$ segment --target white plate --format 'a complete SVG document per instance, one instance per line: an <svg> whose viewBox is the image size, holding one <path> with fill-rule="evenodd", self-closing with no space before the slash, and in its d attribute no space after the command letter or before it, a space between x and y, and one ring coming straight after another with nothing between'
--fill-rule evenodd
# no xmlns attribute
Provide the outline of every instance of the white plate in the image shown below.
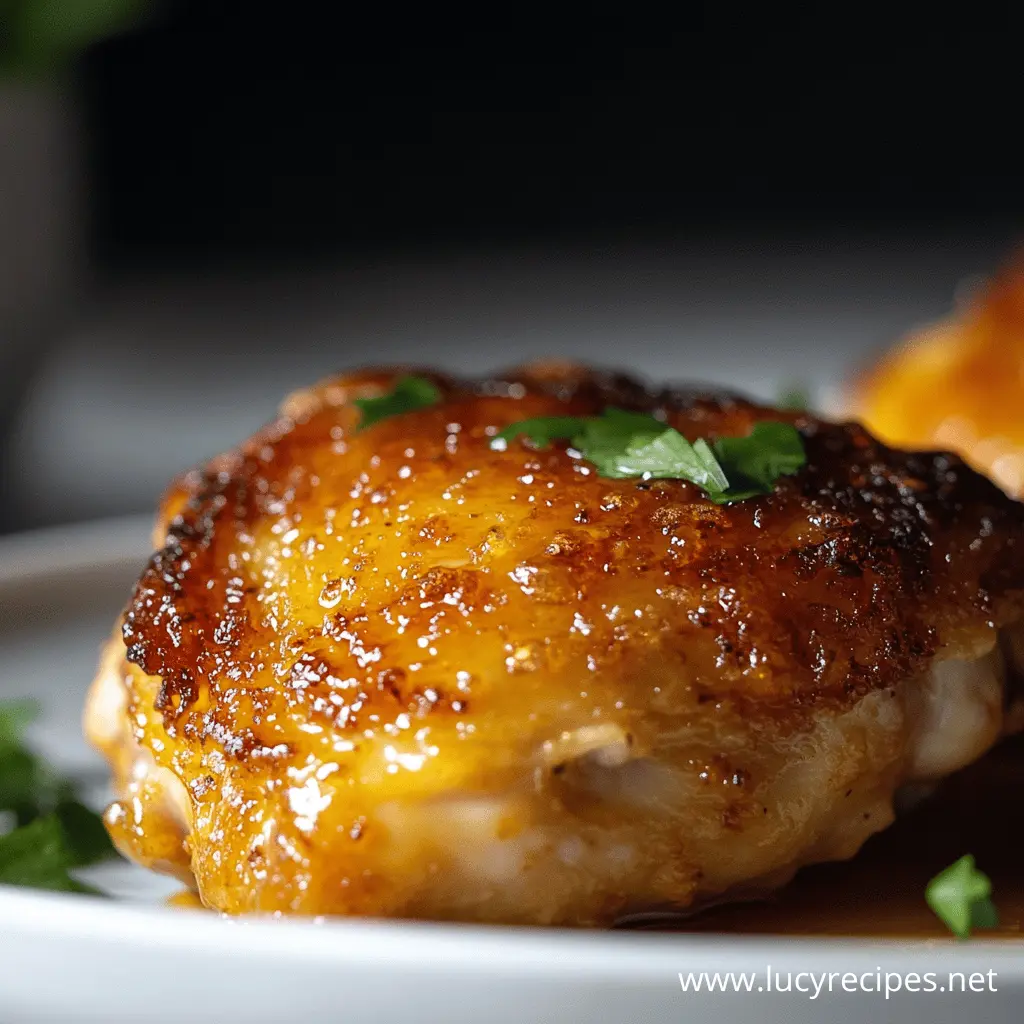
<svg viewBox="0 0 1024 1024"><path fill-rule="evenodd" d="M1003 942L866 942L510 929L368 921L232 920L162 905L173 886L126 864L91 876L119 898L109 900L0 888L0 1023L37 1021L268 1022L499 1024L701 1020L783 1022L889 1019L920 1021L1018 1021L1024 993L1024 957L1018 944ZM0 698L34 694L44 703L45 718L32 736L53 760L101 780L102 767L80 737L80 708L100 647L147 553L148 521L129 519L0 540ZM950 971L984 975L984 992L876 993L878 974L904 975L932 973L936 987L947 987ZM683 992L678 974L705 971L757 973L751 993ZM769 970L805 989L832 972L832 993L762 991Z"/></svg>

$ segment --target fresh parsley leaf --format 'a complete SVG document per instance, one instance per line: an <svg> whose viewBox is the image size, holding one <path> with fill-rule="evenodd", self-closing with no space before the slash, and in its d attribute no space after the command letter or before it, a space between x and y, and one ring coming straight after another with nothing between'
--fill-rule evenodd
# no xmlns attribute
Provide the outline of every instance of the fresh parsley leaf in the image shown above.
<svg viewBox="0 0 1024 1024"><path fill-rule="evenodd" d="M605 409L600 417L584 417L585 431L591 444L605 444L613 439L628 436L634 439L645 436L655 437L666 429L666 424L661 420L647 414L610 407Z"/></svg>
<svg viewBox="0 0 1024 1024"><path fill-rule="evenodd" d="M992 900L989 898L971 903L971 928L980 930L997 928L999 924L999 917L997 908Z"/></svg>
<svg viewBox="0 0 1024 1024"><path fill-rule="evenodd" d="M755 424L750 434L744 437L722 437L714 443L713 448L730 481L729 500L739 500L760 494L771 494L779 477L796 473L805 463L806 457L800 433L792 425L774 421L765 421Z"/></svg>
<svg viewBox="0 0 1024 1024"><path fill-rule="evenodd" d="M21 748L0 749L0 810L10 812L18 824L24 824L39 816L41 805L48 804L49 781L37 758Z"/></svg>
<svg viewBox="0 0 1024 1024"><path fill-rule="evenodd" d="M75 849L69 842L64 828L56 813L37 819L0 837L0 883L56 891L96 893L93 889L70 876L69 869L80 865Z"/></svg>
<svg viewBox="0 0 1024 1024"><path fill-rule="evenodd" d="M665 423L646 415L612 408L606 410L602 416L585 418L578 432L572 439L572 446L597 467L600 475L612 478L618 478L635 475L620 467L628 451L633 447L639 448L652 441L666 430Z"/></svg>
<svg viewBox="0 0 1024 1024"><path fill-rule="evenodd" d="M9 745L19 745L22 740L25 728L39 716L41 708L38 702L30 699L17 699L0 702L0 749Z"/></svg>
<svg viewBox="0 0 1024 1024"><path fill-rule="evenodd" d="M53 788L52 779L39 759L24 747L23 738L26 727L39 715L38 703L28 700L15 700L0 703L0 811L12 812L18 825L26 823L52 807Z"/></svg>
<svg viewBox="0 0 1024 1024"><path fill-rule="evenodd" d="M38 705L28 701L0 702L0 811L12 815L15 827L11 831L0 834L0 883L24 885L68 891L92 891L69 876L67 870L92 864L114 855L115 851L100 817L79 801L73 781L58 774L24 744L24 730L38 713Z"/></svg>
<svg viewBox="0 0 1024 1024"><path fill-rule="evenodd" d="M965 855L933 878L927 885L925 897L929 906L954 934L961 938L969 937L973 928L992 928L998 926L998 913L991 899L992 886L989 878L977 869L973 855Z"/></svg>
<svg viewBox="0 0 1024 1024"><path fill-rule="evenodd" d="M505 428L492 439L491 448L501 448L517 436L525 436L538 447L544 447L558 439L570 440L577 449L599 450L604 449L620 451L630 442L641 437L653 438L666 429L664 423L649 415L608 407L601 416L582 417L560 416L530 418L518 421Z"/></svg>
<svg viewBox="0 0 1024 1024"><path fill-rule="evenodd" d="M62 828L71 867L85 867L111 858L116 855L116 850L104 825L101 816L77 800L67 800L58 804L54 813Z"/></svg>
<svg viewBox="0 0 1024 1024"><path fill-rule="evenodd" d="M810 408L810 392L806 385L800 384L793 384L781 392L778 398L777 404L780 408L793 411L802 411Z"/></svg>
<svg viewBox="0 0 1024 1024"><path fill-rule="evenodd" d="M585 428L586 417L539 417L522 420L514 423L495 435L491 442L491 448L501 449L518 436L525 436L536 446L542 448L557 439L570 439Z"/></svg>
<svg viewBox="0 0 1024 1024"><path fill-rule="evenodd" d="M692 444L676 430L664 427L657 436L649 440L641 439L630 443L622 454L609 459L605 467L598 464L601 475L612 477L637 477L671 479L685 479L698 485L711 497L725 493L729 482L710 448L702 438Z"/></svg>
<svg viewBox="0 0 1024 1024"><path fill-rule="evenodd" d="M437 404L441 399L441 392L435 384L425 378L408 375L398 380L390 392L375 398L354 399L353 403L362 413L359 430L363 430L386 418L428 407Z"/></svg>
<svg viewBox="0 0 1024 1024"><path fill-rule="evenodd" d="M492 440L492 447L503 448L515 436L525 436L540 448L557 439L567 439L583 458L595 465L599 475L608 478L684 479L700 486L711 501L722 504L772 492L778 477L796 472L806 461L801 435L789 424L770 422L757 423L748 437L724 438L710 445L703 438L692 442L654 417L609 407L600 417L543 417L524 420L507 427Z"/></svg>

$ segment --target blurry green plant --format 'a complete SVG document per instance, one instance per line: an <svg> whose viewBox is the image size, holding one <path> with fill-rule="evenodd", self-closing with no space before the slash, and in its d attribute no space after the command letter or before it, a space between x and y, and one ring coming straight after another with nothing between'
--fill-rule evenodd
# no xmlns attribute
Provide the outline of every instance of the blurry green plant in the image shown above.
<svg viewBox="0 0 1024 1024"><path fill-rule="evenodd" d="M77 56L92 44L129 27L138 21L150 5L150 0L0 0L0 79L34 79L58 77L65 73Z"/></svg>

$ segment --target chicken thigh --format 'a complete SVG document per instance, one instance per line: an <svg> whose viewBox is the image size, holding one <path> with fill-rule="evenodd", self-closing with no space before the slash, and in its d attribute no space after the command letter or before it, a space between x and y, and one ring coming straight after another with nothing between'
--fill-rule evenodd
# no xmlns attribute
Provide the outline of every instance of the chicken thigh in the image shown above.
<svg viewBox="0 0 1024 1024"><path fill-rule="evenodd" d="M539 364L486 381L426 373L440 400L361 427L360 400L387 394L407 369L349 373L287 398L277 420L244 444L176 482L162 504L155 548L107 648L87 707L86 732L112 763L120 796L107 812L108 827L128 857L191 882L206 905L222 911L385 916L510 923L605 926L631 914L754 895L783 884L803 864L851 856L893 817L893 799L903 786L932 783L978 757L1014 724L1011 695L1024 597L1024 509L952 454L909 454L883 446L861 427L765 407L729 394L647 386L631 378L560 364ZM495 445L497 432L526 417L596 415L608 407L653 414L690 439L743 436L763 420L791 423L800 431L807 463L764 495L718 505L686 480L604 477L565 440L540 446L525 435Z"/></svg>

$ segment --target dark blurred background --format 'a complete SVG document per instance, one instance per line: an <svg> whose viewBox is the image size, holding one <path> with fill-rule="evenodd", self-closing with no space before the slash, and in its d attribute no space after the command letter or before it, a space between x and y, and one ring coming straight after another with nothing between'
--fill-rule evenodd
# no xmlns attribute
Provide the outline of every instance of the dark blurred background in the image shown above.
<svg viewBox="0 0 1024 1024"><path fill-rule="evenodd" d="M948 227L1021 209L1017 135L1004 118L1012 98L1019 99L1020 71L997 60L981 41L942 45L928 39L871 56L840 40L813 42L803 35L748 36L696 27L684 32L636 18L575 23L411 24L396 16L347 15L315 26L274 2L177 4L159 26L98 48L85 63L99 217L96 240L101 257L112 266L217 264L387 252L395 247L629 240L848 226Z"/></svg>
<svg viewBox="0 0 1024 1024"><path fill-rule="evenodd" d="M541 18L509 9L462 21L407 16L398 6L356 13L340 5L166 1L83 46L54 74L0 78L0 212L30 223L0 234L0 255L13 297L0 324L3 477L2 530L148 509L170 474L238 440L270 415L282 393L336 369L368 362L411 360L475 372L550 353L624 365L652 375L719 379L767 397L802 382L827 402L872 352L949 309L961 283L993 269L1019 237L1024 207L1016 128L1024 86L1018 60L1001 58L996 35L931 38L869 49L827 25L784 32L779 14L739 31L733 20L696 6L676 13L678 27L638 16ZM42 90L59 98L33 106L23 95Z"/></svg>

